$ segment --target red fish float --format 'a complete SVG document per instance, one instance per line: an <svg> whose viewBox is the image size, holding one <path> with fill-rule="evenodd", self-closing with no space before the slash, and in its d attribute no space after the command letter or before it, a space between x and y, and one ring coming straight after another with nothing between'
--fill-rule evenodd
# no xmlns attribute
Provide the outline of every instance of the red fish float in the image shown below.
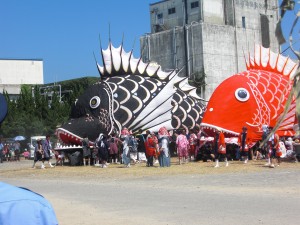
<svg viewBox="0 0 300 225"><path fill-rule="evenodd" d="M262 126L266 125L274 127L277 121L283 113L286 101L292 88L292 80L290 80L296 70L297 65L294 61L279 54L274 53L267 49L260 46L255 46L254 57L249 55L246 61L247 70L232 76L223 81L215 90L212 95L207 106L201 125L209 134L209 129L220 129L228 136L238 135L241 131L243 126L248 127L248 136L253 142L261 139L262 133ZM294 100L277 131L283 136L294 135L293 126L295 123L295 106Z"/></svg>

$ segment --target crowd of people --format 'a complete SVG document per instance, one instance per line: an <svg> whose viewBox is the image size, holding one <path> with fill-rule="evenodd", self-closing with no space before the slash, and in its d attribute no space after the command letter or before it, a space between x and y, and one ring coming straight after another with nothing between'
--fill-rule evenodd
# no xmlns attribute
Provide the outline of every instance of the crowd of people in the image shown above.
<svg viewBox="0 0 300 225"><path fill-rule="evenodd" d="M200 128L192 129L188 131L184 130L168 131L165 127L161 127L157 133L147 129L143 134L141 130L138 134L133 134L125 127L121 132L119 139L116 134L107 136L100 134L92 151L88 151L87 156L83 150L84 160L92 160L94 165L99 164L101 168L105 168L111 163L122 163L125 167L129 167L134 164L145 161L147 167L153 167L156 163L161 167L168 167L171 165L170 160L171 156L177 156L179 165L192 161L198 161L203 160L204 162L215 161L215 168L220 167L220 162L224 162L225 166L229 166L229 161L234 160L243 161L246 165L249 159L255 160L264 159L267 161L266 166L274 168L275 164L280 165L281 161L281 150L279 145L280 141L278 135L274 134L266 141L267 136L263 136L261 141L251 147L250 140L247 135L247 127L242 127L237 143L233 144L225 143L225 138L221 129L217 129L213 141L203 141L203 136L207 135ZM290 137L285 140L281 140L287 150L286 157L298 161L294 149L295 141ZM267 127L266 134L272 132L272 127ZM83 140L83 149L87 144ZM83 163L85 166L91 164ZM260 145L264 140L264 145Z"/></svg>
<svg viewBox="0 0 300 225"><path fill-rule="evenodd" d="M20 147L20 143L17 141L13 143L5 143L3 142L1 136L0 139L0 163L3 163L3 161L11 162L12 161L20 161L21 151Z"/></svg>
<svg viewBox="0 0 300 225"><path fill-rule="evenodd" d="M83 156L83 166L94 165L98 165L102 168L106 168L111 163L121 163L128 168L132 165L144 161L148 167L153 167L157 162L162 167L166 167L170 166L170 152L169 145L171 140L171 136L165 127L162 127L157 134L148 130L144 134L140 133L134 135L126 128L123 129L119 137L114 133L108 136L101 133L94 143L93 149L88 146L89 141L86 137L82 140Z"/></svg>
<svg viewBox="0 0 300 225"><path fill-rule="evenodd" d="M119 139L114 137L115 143L114 144L119 146L119 151L116 150L112 156L112 146L106 151L110 152L108 159L111 163L119 153L120 162L124 164L126 168L130 166L132 162L134 164L144 160L147 167L153 167L156 163L161 167L168 167L171 165L170 160L171 156L177 155L179 164L186 163L190 161L194 161L196 158L199 146L199 141L201 133L200 131L189 130L188 134L185 130L179 130L173 133L168 131L165 127L161 127L157 133L152 131L148 130L143 134L141 131L137 134L133 135L126 127L121 132L121 138ZM111 143L111 137L109 137L107 142Z"/></svg>
<svg viewBox="0 0 300 225"><path fill-rule="evenodd" d="M285 137L279 138L278 134L275 133L270 136L267 135L272 133L273 128L266 126L263 133L262 139L254 145L247 136L247 127L243 127L241 133L239 134L237 143L233 143L229 144L225 143L224 136L221 131L222 130L217 130L216 134L213 141L208 141L201 145L198 154L197 159L205 161L215 161L216 163L215 167L219 167L219 160L225 161L225 166L228 166L228 160L234 160L243 161L243 163L247 164L249 159L256 160L266 159L266 164L264 165L275 169L275 165L279 166L282 160L282 157L286 159L291 161L298 162L297 154L295 150L295 146L300 145L299 141L296 137L294 141L292 137Z"/></svg>
<svg viewBox="0 0 300 225"><path fill-rule="evenodd" d="M85 134L82 140L82 163L79 164L86 166L97 165L103 168L107 168L110 163L121 164L128 168L137 163L145 162L147 167L153 167L156 163L161 167L169 167L171 164L171 156L177 156L179 165L193 161L201 161L205 162L214 161L216 169L221 166L220 162L224 162L225 167L229 166L229 161L233 160L237 160L247 164L249 159L256 160L266 159L266 166L273 168L280 165L282 154L282 147L286 150L283 157L298 162L297 155L295 151L295 145L300 144L298 139L293 140L292 136L281 140L276 133L267 138L267 134L272 132L272 127L265 127L261 141L252 146L247 135L247 127L242 127L237 143L225 144L225 138L221 129L216 129L214 138L209 140L203 138L206 134L199 128L188 130L168 131L165 127L161 127L158 132L147 130L143 133L132 134L127 128L123 128L120 134L112 133L111 135L99 134L99 136L94 142L94 146L90 145L90 141ZM54 150L50 141L50 135L47 135L44 141L38 140L35 147L34 158L32 168L36 168L36 163L40 162L42 170L46 168L46 164L50 167L54 167L50 160L51 151L53 151L56 160L55 165L59 165L63 166L68 155L62 150ZM0 140L0 153L1 163L3 160L11 160L12 155L5 144ZM19 160L20 146L17 141L13 147L16 156L14 160Z"/></svg>

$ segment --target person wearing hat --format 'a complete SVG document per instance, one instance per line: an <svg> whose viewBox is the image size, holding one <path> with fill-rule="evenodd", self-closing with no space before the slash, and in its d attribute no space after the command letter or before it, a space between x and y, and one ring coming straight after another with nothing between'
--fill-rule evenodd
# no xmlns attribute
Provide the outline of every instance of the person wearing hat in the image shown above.
<svg viewBox="0 0 300 225"><path fill-rule="evenodd" d="M124 127L121 132L121 138L123 141L123 146L122 161L124 165L124 167L128 168L132 165L130 165L131 159L130 159L129 142L129 138L130 134L128 129Z"/></svg>
<svg viewBox="0 0 300 225"><path fill-rule="evenodd" d="M158 159L160 167L170 167L170 160L169 143L169 133L165 127L161 127L158 132L159 144L159 150Z"/></svg>
<svg viewBox="0 0 300 225"><path fill-rule="evenodd" d="M247 128L245 125L242 129L242 131L239 135L238 140L238 146L239 144L241 154L244 160L245 165L248 161L248 157L249 153L248 155L249 150L248 145L249 147L249 138L247 136Z"/></svg>

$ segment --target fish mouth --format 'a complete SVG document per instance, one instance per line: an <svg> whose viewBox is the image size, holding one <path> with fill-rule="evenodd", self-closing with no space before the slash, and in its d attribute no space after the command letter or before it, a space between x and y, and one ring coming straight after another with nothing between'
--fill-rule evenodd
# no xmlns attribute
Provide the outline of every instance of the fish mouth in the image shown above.
<svg viewBox="0 0 300 225"><path fill-rule="evenodd" d="M104 131L102 128L101 124L96 121L98 120L94 120L88 121L84 118L81 118L77 119L72 119L67 122L60 127L56 129L56 134L59 139L60 139L62 143L69 145L82 145L82 140L85 136L89 138L89 140L95 140L97 140L96 139L100 133L104 133ZM94 142L90 141L90 144Z"/></svg>
<svg viewBox="0 0 300 225"><path fill-rule="evenodd" d="M81 142L83 138L63 128L57 128L56 133L57 136L63 143L68 144L74 145L81 146Z"/></svg>
<svg viewBox="0 0 300 225"><path fill-rule="evenodd" d="M108 124L107 119L102 117L98 117L90 116L88 113L85 117L73 118L69 119L69 121L65 123L60 127L56 129L56 134L63 144L70 145L82 145L82 140L84 137L88 137L90 141L90 144L93 144L93 141L97 139L100 133L107 134L109 133L110 127Z"/></svg>
<svg viewBox="0 0 300 225"><path fill-rule="evenodd" d="M200 126L201 127L206 130L208 130L208 133L212 133L213 132L214 133L219 130L220 130L225 134L228 136L237 136L240 134L238 133L224 128L214 125L205 123L201 123ZM210 130L211 132L209 132Z"/></svg>

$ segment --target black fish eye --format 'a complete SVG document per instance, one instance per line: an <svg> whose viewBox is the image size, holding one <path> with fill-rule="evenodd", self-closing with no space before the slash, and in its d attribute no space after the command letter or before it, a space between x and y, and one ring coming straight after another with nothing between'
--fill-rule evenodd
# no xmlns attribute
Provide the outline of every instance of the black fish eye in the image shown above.
<svg viewBox="0 0 300 225"><path fill-rule="evenodd" d="M246 102L250 97L250 95L248 91L249 90L247 90L244 88L238 88L235 92L235 96L237 99L238 100L242 102Z"/></svg>
<svg viewBox="0 0 300 225"><path fill-rule="evenodd" d="M91 98L90 103L90 107L94 109L98 107L100 104L100 100L99 96L95 96Z"/></svg>

